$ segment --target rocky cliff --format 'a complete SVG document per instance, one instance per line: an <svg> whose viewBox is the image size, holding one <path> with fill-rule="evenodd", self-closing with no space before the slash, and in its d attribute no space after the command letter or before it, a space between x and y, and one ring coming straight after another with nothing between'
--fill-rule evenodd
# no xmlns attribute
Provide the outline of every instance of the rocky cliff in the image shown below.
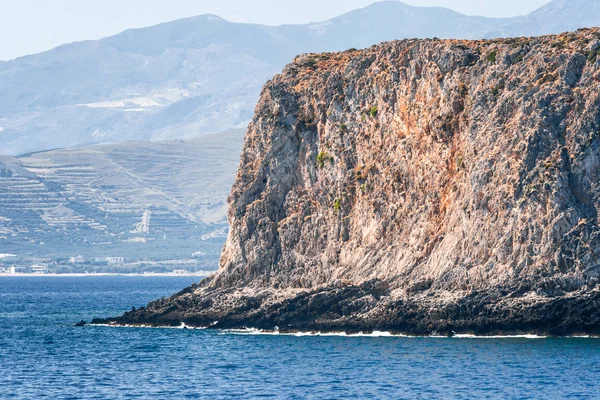
<svg viewBox="0 0 600 400"><path fill-rule="evenodd" d="M600 28L553 36L482 41L408 40L380 44L365 50L299 56L265 87L246 136L239 172L229 200L230 235L221 257L219 273L176 295L107 322L134 324L211 326L217 328L251 327L282 330L357 331L385 330L417 334L464 332L478 333L600 334L600 229L597 222L600 199Z"/></svg>

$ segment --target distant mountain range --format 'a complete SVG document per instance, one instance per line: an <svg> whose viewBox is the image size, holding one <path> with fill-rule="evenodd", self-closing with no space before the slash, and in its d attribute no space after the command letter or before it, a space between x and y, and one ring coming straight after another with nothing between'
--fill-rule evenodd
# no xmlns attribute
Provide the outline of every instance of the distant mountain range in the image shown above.
<svg viewBox="0 0 600 400"><path fill-rule="evenodd" d="M361 48L383 41L413 37L488 38L502 36L538 35L600 25L600 2L595 0L555 0L527 16L508 19L495 19L467 16L447 9L414 7L395 1L380 2L324 22L303 25L267 26L233 23L211 15L189 18L142 29L130 30L106 39L68 44L46 52L0 63L0 154L15 155L33 151L116 142L179 139L244 127L250 119L263 84L298 53L345 50L352 47Z"/></svg>
<svg viewBox="0 0 600 400"><path fill-rule="evenodd" d="M120 255L132 260L152 259L157 260L186 259L196 252L203 252L211 267L215 267L227 231L226 200L235 177L243 135L241 131L204 136L193 140L149 143L124 143L36 153L16 158L0 155L0 249L24 257L67 257L81 254L87 257Z"/></svg>

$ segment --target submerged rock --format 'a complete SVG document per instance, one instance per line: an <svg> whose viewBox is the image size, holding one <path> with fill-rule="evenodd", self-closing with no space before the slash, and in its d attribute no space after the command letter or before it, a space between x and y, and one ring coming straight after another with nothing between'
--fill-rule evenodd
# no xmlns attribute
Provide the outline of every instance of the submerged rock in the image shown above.
<svg viewBox="0 0 600 400"><path fill-rule="evenodd" d="M385 43L364 50L330 54L300 55L265 87L246 136L241 165L229 201L230 233L221 257L219 273L193 287L107 322L130 324L208 326L216 328L254 327L263 329L365 332L512 334L600 334L600 230L597 222L600 199L600 58L593 55L600 36L600 28L553 36L485 41L408 40Z"/></svg>

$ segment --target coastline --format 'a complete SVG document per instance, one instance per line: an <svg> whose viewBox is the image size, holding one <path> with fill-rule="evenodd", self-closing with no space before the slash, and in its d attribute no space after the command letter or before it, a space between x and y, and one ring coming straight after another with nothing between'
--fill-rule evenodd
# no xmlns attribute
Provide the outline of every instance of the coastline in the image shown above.
<svg viewBox="0 0 600 400"><path fill-rule="evenodd" d="M13 274L9 273L0 273L0 278L5 277L205 277L214 273L214 271L200 271L195 273L187 273L183 274L173 273L133 273L129 274L125 273L76 273L54 274L50 273L46 274L22 273L17 273Z"/></svg>
<svg viewBox="0 0 600 400"><path fill-rule="evenodd" d="M524 334L489 335L463 334L442 335L433 333L428 335L423 335L400 333L385 331L359 332L351 333L343 331L292 331L264 330L253 328L227 329L213 329L210 327L201 327L189 326L183 323L178 326L125 325L111 324L91 323L85 325L89 327L95 327L129 329L164 329L189 330L214 331L222 335L255 335L278 336L307 337L333 337L356 338L392 338L425 339L497 339L501 340L510 339L523 339L534 340L559 338L570 339L600 339L600 336L594 335L575 335L559 336L531 334L523 333Z"/></svg>
<svg viewBox="0 0 600 400"><path fill-rule="evenodd" d="M235 330L254 329L258 332L296 333L300 332L345 333L350 335L359 333L388 332L393 335L424 336L436 335L445 336L512 336L529 335L555 337L600 336L600 291L583 291L555 296L521 296L505 297L504 293L515 293L507 288L483 292L470 292L449 300L447 291L415 295L409 298L391 298L380 282L368 282L360 286L331 287L285 296L280 292L265 293L233 292L213 286L209 277L197 285L193 285L170 297L154 301L144 307L129 311L118 317L93 319L90 324L105 325L168 327L207 328L219 330Z"/></svg>

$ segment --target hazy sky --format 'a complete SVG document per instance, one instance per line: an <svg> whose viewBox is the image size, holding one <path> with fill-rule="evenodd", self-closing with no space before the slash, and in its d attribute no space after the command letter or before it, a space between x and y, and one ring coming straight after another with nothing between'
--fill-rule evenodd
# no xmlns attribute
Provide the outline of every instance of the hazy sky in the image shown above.
<svg viewBox="0 0 600 400"><path fill-rule="evenodd" d="M249 22L273 25L318 21L327 19L374 2L373 0L0 0L0 61L49 49L64 43L87 39L97 39L117 33L129 28L142 27L176 19L207 13L217 14L229 20L239 22ZM405 0L408 4L422 6L444 6L467 14L499 17L527 14L550 0Z"/></svg>

